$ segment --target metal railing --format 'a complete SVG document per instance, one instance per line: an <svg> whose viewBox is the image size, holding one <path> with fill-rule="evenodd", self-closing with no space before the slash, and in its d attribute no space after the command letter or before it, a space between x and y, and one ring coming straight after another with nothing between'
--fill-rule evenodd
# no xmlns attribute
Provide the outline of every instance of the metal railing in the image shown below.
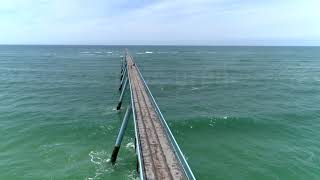
<svg viewBox="0 0 320 180"><path fill-rule="evenodd" d="M196 179L189 165L186 160L186 159L181 150L170 129L157 104L144 78L143 77L137 64L135 64L136 67L138 71L139 75L143 81L145 89L146 87L148 96L152 99L152 104L154 105L155 109L159 116L162 124L170 140L171 144L173 147L176 155L179 160L186 175L188 179L193 180L195 180ZM130 84L130 91L131 89L131 82ZM133 59L131 55L130 55L132 59ZM131 95L133 98L132 94ZM135 117L135 112L134 115Z"/></svg>
<svg viewBox="0 0 320 180"><path fill-rule="evenodd" d="M133 117L134 122L135 136L136 154L137 152L139 167L139 174L140 180L145 180L145 175L143 165L143 158L141 152L140 140L138 132L137 124L136 119L135 105L133 101L133 98L132 85L129 73L128 74L129 84L130 90L131 102ZM128 68L128 66L125 67Z"/></svg>

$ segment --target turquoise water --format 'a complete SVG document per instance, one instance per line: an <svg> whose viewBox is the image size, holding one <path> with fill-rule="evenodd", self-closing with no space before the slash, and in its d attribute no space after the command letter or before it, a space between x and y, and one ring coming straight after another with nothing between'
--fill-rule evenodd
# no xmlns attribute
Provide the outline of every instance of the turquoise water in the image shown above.
<svg viewBox="0 0 320 180"><path fill-rule="evenodd" d="M198 179L223 179L250 180L263 179L305 180L320 179L320 61L320 47L198 47L128 46L140 68L188 161ZM116 166L110 165L109 160L124 110L118 112L114 110L119 96L117 89L119 85L120 60L124 47L118 46L0 46L0 179L12 180L37 179L137 179L136 164L133 143L134 131L131 123L122 145Z"/></svg>

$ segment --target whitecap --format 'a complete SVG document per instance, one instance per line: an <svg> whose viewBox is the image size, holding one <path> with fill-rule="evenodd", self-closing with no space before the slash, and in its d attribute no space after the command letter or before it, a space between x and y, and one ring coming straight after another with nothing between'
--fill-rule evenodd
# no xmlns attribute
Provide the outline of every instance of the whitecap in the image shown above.
<svg viewBox="0 0 320 180"><path fill-rule="evenodd" d="M130 174L128 175L128 179L131 180L138 180L141 178L137 177L137 173L136 170L130 171Z"/></svg>
<svg viewBox="0 0 320 180"><path fill-rule="evenodd" d="M150 51L145 51L145 54L152 54L154 52Z"/></svg>
<svg viewBox="0 0 320 180"><path fill-rule="evenodd" d="M100 176L108 172L112 171L112 169L110 169L108 165L110 160L106 158L110 156L104 151L99 152L95 151L90 151L89 155L90 157L90 161L94 164L95 168L95 172L93 176L94 177L87 177L86 180L89 180L100 179Z"/></svg>
<svg viewBox="0 0 320 180"><path fill-rule="evenodd" d="M134 143L132 142L128 142L130 143L127 143L125 147L128 149L134 149Z"/></svg>
<svg viewBox="0 0 320 180"><path fill-rule="evenodd" d="M100 165L102 162L103 161L102 158L99 157L99 153L97 153L92 151L89 153L90 159L90 161L95 164Z"/></svg>

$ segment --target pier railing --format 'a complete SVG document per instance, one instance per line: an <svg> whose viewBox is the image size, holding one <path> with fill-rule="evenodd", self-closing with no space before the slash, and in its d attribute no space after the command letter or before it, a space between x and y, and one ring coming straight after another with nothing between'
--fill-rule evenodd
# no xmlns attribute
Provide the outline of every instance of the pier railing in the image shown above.
<svg viewBox="0 0 320 180"><path fill-rule="evenodd" d="M140 77L143 81L144 82L144 86L147 90L148 95L152 100L153 105L160 118L162 124L170 140L171 144L175 150L176 155L178 158L185 172L185 173L190 180L193 179L195 179L194 175L188 163L187 162L185 157L180 148L171 131L159 107L156 102L156 101L149 88L147 84L140 71L140 69L138 65L136 64Z"/></svg>
<svg viewBox="0 0 320 180"><path fill-rule="evenodd" d="M139 67L133 60L132 56L126 51L124 57L122 61L121 72L121 77L120 79L121 83L119 89L121 92L120 98L118 103L117 110L121 108L122 101L127 85L129 86L131 99L131 106L128 106L122 123L119 132L111 158L111 162L114 164L116 160L120 147L128 122L131 111L133 116L135 133L135 146L137 158L137 169L139 173L140 180L149 179L154 179L150 174L155 173L159 175L156 179L176 179L172 177L175 177L179 179L184 179L195 180L194 175L188 163L166 121L157 103L140 71ZM146 129L141 127L138 128L138 119L140 123L144 120L148 121L153 123L153 121L158 122L161 127L159 130L153 129L153 131L156 135L160 133L162 137L168 140L167 149L172 149L166 153L169 155L167 156L176 159L176 165L171 167L179 166L180 167L178 172L175 172L183 176L179 176L172 174L168 176L162 176L160 172L155 169L150 169L148 163L148 156L143 156L142 150L142 145L143 145L144 150L148 155L148 151L146 151L146 147L150 147L150 145L141 144L140 134L146 131ZM143 91L148 100L149 104L146 108L147 108L149 113L153 113L158 118L154 119L145 119L141 117L141 109L135 107L135 104L141 108L140 99L134 96L138 92ZM127 60L128 56L130 60L130 70ZM147 137L147 141L150 141L148 137L143 136L144 140L144 143ZM140 83L140 90L137 90L137 85ZM170 171L162 172L165 174L171 172ZM176 156L171 156L168 154L173 154ZM138 73L132 73L133 70ZM148 177L146 173L149 172ZM141 101L147 101L145 99ZM164 159L163 163L166 161ZM147 178L150 176L152 178ZM170 167L168 164L167 167ZM159 132L163 132L162 134Z"/></svg>

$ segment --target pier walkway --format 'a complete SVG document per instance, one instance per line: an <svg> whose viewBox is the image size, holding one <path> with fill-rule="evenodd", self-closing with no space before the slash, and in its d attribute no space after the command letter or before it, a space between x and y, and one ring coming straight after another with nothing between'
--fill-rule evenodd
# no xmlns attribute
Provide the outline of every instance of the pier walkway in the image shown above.
<svg viewBox="0 0 320 180"><path fill-rule="evenodd" d="M120 90L122 89L121 95L117 109L120 109L123 96L127 83L129 83L131 96L131 107L127 108L126 117L130 109L132 110L135 128L136 143L135 141L138 162L138 167L140 175L140 179L160 180L165 179L172 180L181 179L195 179L192 172L183 155L159 109L146 83L143 78L137 65L130 54L126 51L123 63ZM120 142L116 143L115 148L117 152L112 156L117 156L120 147L122 136ZM117 141L121 135L121 130L120 130ZM111 159L115 162L116 157L112 157ZM126 126L127 123L122 123ZM123 122L127 121L125 118Z"/></svg>

